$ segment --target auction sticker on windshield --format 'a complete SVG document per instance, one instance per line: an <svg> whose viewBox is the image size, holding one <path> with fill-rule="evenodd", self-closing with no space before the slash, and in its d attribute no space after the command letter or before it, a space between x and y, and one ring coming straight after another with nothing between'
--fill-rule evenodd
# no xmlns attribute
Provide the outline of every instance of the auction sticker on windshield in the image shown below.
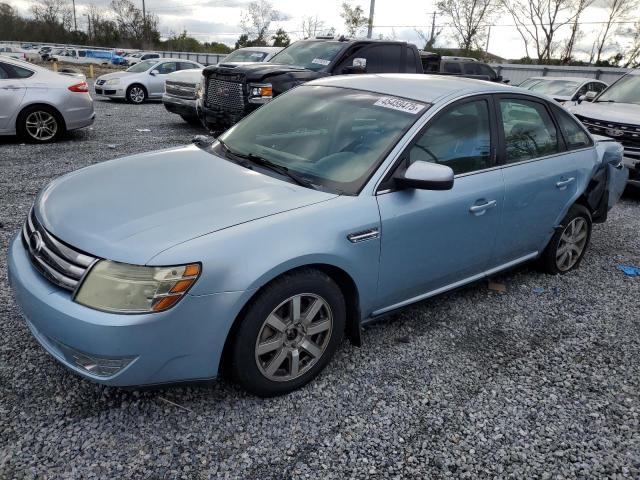
<svg viewBox="0 0 640 480"><path fill-rule="evenodd" d="M312 61L313 64L317 64L326 66L330 64L330 61L325 59L315 58Z"/></svg>
<svg viewBox="0 0 640 480"><path fill-rule="evenodd" d="M412 114L417 114L425 108L426 105L394 97L382 97L374 103L375 106L379 106L381 107L388 108Z"/></svg>

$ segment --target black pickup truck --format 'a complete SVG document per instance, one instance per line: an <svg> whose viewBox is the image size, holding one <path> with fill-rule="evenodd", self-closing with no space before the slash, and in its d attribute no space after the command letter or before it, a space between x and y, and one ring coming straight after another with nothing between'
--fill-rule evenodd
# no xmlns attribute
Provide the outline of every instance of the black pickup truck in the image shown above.
<svg viewBox="0 0 640 480"><path fill-rule="evenodd" d="M222 65L210 66L204 69L202 98L198 108L200 117L208 129L215 133L226 129L263 104L268 102L274 97L302 83L326 76L345 74L374 73L423 73L419 52L415 45L404 42L393 41L336 39L330 38L316 38L296 42L278 53L268 62L227 67Z"/></svg>

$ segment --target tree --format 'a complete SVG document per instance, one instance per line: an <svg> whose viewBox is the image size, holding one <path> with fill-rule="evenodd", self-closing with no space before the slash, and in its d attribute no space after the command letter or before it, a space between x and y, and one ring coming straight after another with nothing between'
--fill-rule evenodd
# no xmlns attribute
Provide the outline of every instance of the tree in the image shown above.
<svg viewBox="0 0 640 480"><path fill-rule="evenodd" d="M365 16L362 7L358 5L353 7L346 2L341 5L342 11L340 15L343 19L345 24L345 28L348 36L355 37L362 28L368 25L369 21L368 17Z"/></svg>
<svg viewBox="0 0 640 480"><path fill-rule="evenodd" d="M443 30L441 27L436 27L436 15L435 11L432 15L432 23L430 31L428 32L415 29L415 32L424 43L424 50L430 51L434 49L439 36Z"/></svg>
<svg viewBox="0 0 640 480"><path fill-rule="evenodd" d="M620 34L621 30L618 25L613 23L628 20L630 12L634 11L638 6L638 0L605 0L606 3L607 17L594 43L592 50L593 53L591 61L595 60L596 65L600 63L603 53L608 50L607 46L612 46L612 42L611 37Z"/></svg>
<svg viewBox="0 0 640 480"><path fill-rule="evenodd" d="M286 32L281 28L276 31L276 32L271 38L273 41L273 47L288 47L291 42L290 38Z"/></svg>
<svg viewBox="0 0 640 480"><path fill-rule="evenodd" d="M115 21L118 27L120 36L129 46L140 47L148 44L151 45L159 43L160 37L158 26L159 21L157 15L147 12L145 17L139 8L130 0L112 0L111 7L115 16Z"/></svg>
<svg viewBox="0 0 640 480"><path fill-rule="evenodd" d="M629 47L624 53L625 61L623 65L624 68L638 68L640 65L640 19L634 25L634 26L624 33L624 35L630 37L631 43Z"/></svg>
<svg viewBox="0 0 640 480"><path fill-rule="evenodd" d="M301 30L303 38L312 38L317 36L324 28L324 21L319 20L317 16L314 17L310 16L305 16L302 20Z"/></svg>
<svg viewBox="0 0 640 480"><path fill-rule="evenodd" d="M501 0L503 6L512 17L519 33L524 41L527 57L530 57L528 48L530 40L535 47L538 60L542 63L549 63L558 46L557 37L558 30L574 21L578 13L577 0Z"/></svg>
<svg viewBox="0 0 640 480"><path fill-rule="evenodd" d="M267 43L267 33L272 22L279 20L281 16L280 12L274 9L272 4L266 0L258 0L249 3L246 10L242 12L241 23L241 27L246 37L247 46L265 46Z"/></svg>
<svg viewBox="0 0 640 480"><path fill-rule="evenodd" d="M437 4L438 8L447 16L455 32L460 47L466 52L471 51L474 47L480 49L487 37L487 24L500 10L500 4L495 2L495 0L440 0Z"/></svg>
<svg viewBox="0 0 640 480"><path fill-rule="evenodd" d="M593 2L593 0L576 0L576 12L571 29L570 37L565 41L561 57L561 61L563 64L567 64L571 61L576 43L583 37L583 33L581 30L579 21L582 14Z"/></svg>

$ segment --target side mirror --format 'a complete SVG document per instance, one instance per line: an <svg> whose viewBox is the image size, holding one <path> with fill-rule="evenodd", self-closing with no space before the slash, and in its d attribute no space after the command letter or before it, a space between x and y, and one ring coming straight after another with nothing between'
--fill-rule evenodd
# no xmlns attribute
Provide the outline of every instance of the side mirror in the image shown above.
<svg viewBox="0 0 640 480"><path fill-rule="evenodd" d="M366 68L367 62L366 58L354 58L351 66L348 66L343 69L343 73L347 74L366 73L368 69Z"/></svg>
<svg viewBox="0 0 640 480"><path fill-rule="evenodd" d="M155 76L159 74L160 73L159 70L155 69L150 72L150 75Z"/></svg>
<svg viewBox="0 0 640 480"><path fill-rule="evenodd" d="M396 173L394 179L399 188L410 188L426 190L449 190L453 188L454 180L454 172L450 167L436 163L418 160L414 162L405 170Z"/></svg>

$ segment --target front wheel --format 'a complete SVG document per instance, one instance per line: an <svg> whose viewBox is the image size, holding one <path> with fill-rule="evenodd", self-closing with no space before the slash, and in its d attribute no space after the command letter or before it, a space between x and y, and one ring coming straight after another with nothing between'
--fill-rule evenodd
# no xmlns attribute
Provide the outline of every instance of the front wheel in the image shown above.
<svg viewBox="0 0 640 480"><path fill-rule="evenodd" d="M544 271L551 274L564 274L578 267L586 251L591 236L592 226L592 221L590 213L585 207L576 204L572 206L546 248L540 259L541 266Z"/></svg>
<svg viewBox="0 0 640 480"><path fill-rule="evenodd" d="M147 93L144 87L137 85L132 85L127 89L126 94L126 98L127 102L135 104L140 104L144 102L147 97Z"/></svg>
<svg viewBox="0 0 640 480"><path fill-rule="evenodd" d="M250 305L237 331L231 351L231 373L236 381L248 391L262 397L268 397L288 393L310 382L330 361L342 339L345 325L345 301L340 289L332 279L323 273L315 270L305 270L281 277L268 285Z"/></svg>

